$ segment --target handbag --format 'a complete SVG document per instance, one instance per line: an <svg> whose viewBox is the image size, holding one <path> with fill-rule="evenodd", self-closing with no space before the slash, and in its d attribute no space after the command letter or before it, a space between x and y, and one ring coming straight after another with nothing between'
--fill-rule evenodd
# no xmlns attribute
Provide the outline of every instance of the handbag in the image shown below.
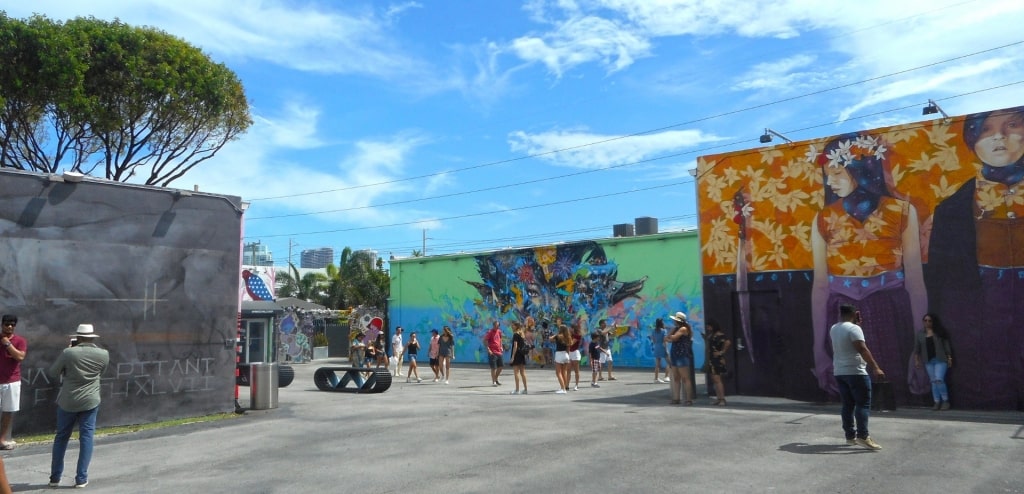
<svg viewBox="0 0 1024 494"><path fill-rule="evenodd" d="M886 380L872 383L871 411L896 411L895 399L891 381Z"/></svg>

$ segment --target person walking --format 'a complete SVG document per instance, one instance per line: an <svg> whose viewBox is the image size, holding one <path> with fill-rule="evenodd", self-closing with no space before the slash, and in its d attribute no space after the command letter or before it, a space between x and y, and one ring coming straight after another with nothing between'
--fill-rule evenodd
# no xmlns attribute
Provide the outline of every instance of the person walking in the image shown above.
<svg viewBox="0 0 1024 494"><path fill-rule="evenodd" d="M870 437L868 427L870 413L872 384L866 368L871 367L879 378L884 378L885 374L875 360L866 344L863 331L859 325L861 321L861 313L851 304L842 304L839 308L839 322L831 327L829 333L832 344L834 376L838 385L842 403L841 418L847 444L852 445L856 444L872 450L879 450L883 448Z"/></svg>
<svg viewBox="0 0 1024 494"><path fill-rule="evenodd" d="M351 367L363 367L363 363L366 346L363 340L365 334L361 331L356 333L355 337L351 340L350 345L349 359Z"/></svg>
<svg viewBox="0 0 1024 494"><path fill-rule="evenodd" d="M582 357L581 350L583 339L583 333L581 327L581 322L577 321L573 326L571 332L571 341L568 349L569 357L569 366L567 370L567 378L575 373L575 379L573 391L578 391L580 375L580 366ZM568 386L568 378L566 384Z"/></svg>
<svg viewBox="0 0 1024 494"><path fill-rule="evenodd" d="M668 357L665 340L667 336L664 322L662 318L658 318L655 322L655 327L651 335L654 364L654 382L659 383L665 383L669 382ZM665 363L665 378L659 378L659 376L663 359Z"/></svg>
<svg viewBox="0 0 1024 494"><path fill-rule="evenodd" d="M392 339L392 356L395 360L395 367L394 376L402 376L401 369L403 361L404 348L403 341L403 327L398 326Z"/></svg>
<svg viewBox="0 0 1024 494"><path fill-rule="evenodd" d="M560 387L556 394L566 394L569 375L568 376L569 357L568 350L572 337L567 327L563 324L558 326L558 332L549 338L555 345L554 361L556 376Z"/></svg>
<svg viewBox="0 0 1024 494"><path fill-rule="evenodd" d="M512 322L512 329L513 333L511 351L511 362L515 383L515 388L510 394L528 394L527 381L525 373L526 361L532 346L528 343L522 327L518 322ZM520 392L520 381L522 381L522 391Z"/></svg>
<svg viewBox="0 0 1024 494"><path fill-rule="evenodd" d="M409 343L406 347L406 354L408 355L409 365L406 375L408 384L414 377L418 384L423 381L418 375L418 370L416 358L420 346L415 332L410 334L410 339Z"/></svg>
<svg viewBox="0 0 1024 494"><path fill-rule="evenodd" d="M437 383L442 376L440 372L439 357L439 334L437 329L431 329L431 335L432 335L428 345L428 358L430 367L434 374L433 382Z"/></svg>
<svg viewBox="0 0 1024 494"><path fill-rule="evenodd" d="M49 487L59 487L64 467L64 457L74 425L78 422L80 447L75 478L75 487L81 488L89 484L88 471L93 451L93 439L98 411L101 400L100 378L109 363L108 351L98 347L94 341L99 337L91 324L80 324L73 336L79 344L65 348L48 370L48 374L55 379L62 379L57 401L57 428L52 449L52 458L49 482Z"/></svg>
<svg viewBox="0 0 1024 494"><path fill-rule="evenodd" d="M488 353L488 360L492 381L492 386L500 386L501 384L498 379L503 369L503 352L502 333L499 321L495 320L491 328L484 334L484 341L485 347Z"/></svg>
<svg viewBox="0 0 1024 494"><path fill-rule="evenodd" d="M27 340L14 332L18 322L18 316L11 314L4 314L0 320L2 327L0 334L0 387L0 450L12 450L16 445L12 437L13 415L20 410L21 372L21 364L27 354Z"/></svg>
<svg viewBox="0 0 1024 494"><path fill-rule="evenodd" d="M952 351L948 332L935 313L927 313L923 318L924 329L916 334L914 350L914 361L917 368L925 367L930 381L935 410L948 410L950 407L948 387L945 381L946 371L953 366Z"/></svg>
<svg viewBox="0 0 1024 494"><path fill-rule="evenodd" d="M454 356L455 341L452 331L449 326L443 326L442 330L443 332L439 339L439 365L444 377L444 384L449 384L451 368L451 362Z"/></svg>
<svg viewBox="0 0 1024 494"><path fill-rule="evenodd" d="M375 358L375 364L377 368L383 367L386 369L389 367L388 358L386 351L386 342L384 333L378 333L373 345Z"/></svg>
<svg viewBox="0 0 1024 494"><path fill-rule="evenodd" d="M670 366L670 381L671 399L670 403L679 405L685 396L684 404L688 406L693 404L693 391L690 376L690 367L693 361L692 340L692 330L683 312L677 312L669 317L676 323L674 327L667 338L671 345L669 362Z"/></svg>
<svg viewBox="0 0 1024 494"><path fill-rule="evenodd" d="M713 404L719 406L726 406L726 401L724 392L723 377L727 372L725 355L731 346L731 340L727 338L719 324L715 320L710 320L705 323L705 337L707 341L708 355L707 375L710 379L716 394L716 400Z"/></svg>

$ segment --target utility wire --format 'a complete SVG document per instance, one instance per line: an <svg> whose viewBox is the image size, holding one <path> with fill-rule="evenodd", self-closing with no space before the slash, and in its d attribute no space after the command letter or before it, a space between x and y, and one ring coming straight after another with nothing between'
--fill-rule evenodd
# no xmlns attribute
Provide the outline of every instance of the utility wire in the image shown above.
<svg viewBox="0 0 1024 494"><path fill-rule="evenodd" d="M250 199L252 202L257 201L287 198L337 192L405 182L499 165L569 151L663 131L683 126L764 108L859 85L971 57L1023 44L1024 40L1015 42L895 72L777 100L747 107L702 117L657 128L613 137L588 143L537 153L483 163L457 169L413 176L368 184L357 185L340 188Z"/></svg>
<svg viewBox="0 0 1024 494"><path fill-rule="evenodd" d="M596 173L667 159L691 155L752 142L756 139L750 138L682 152L663 155L641 160L565 174L471 190L420 198L346 208L287 214L246 218L247 221L316 215L351 211L422 202L431 200L461 196L497 190ZM848 118L809 126L797 129L783 130L782 132L789 135L814 129L831 126L841 123L867 118L921 106L924 102L880 111ZM934 101L944 101L1024 83L1024 80L937 99ZM710 168L702 172L701 177L708 172ZM752 153L760 151L751 150Z"/></svg>

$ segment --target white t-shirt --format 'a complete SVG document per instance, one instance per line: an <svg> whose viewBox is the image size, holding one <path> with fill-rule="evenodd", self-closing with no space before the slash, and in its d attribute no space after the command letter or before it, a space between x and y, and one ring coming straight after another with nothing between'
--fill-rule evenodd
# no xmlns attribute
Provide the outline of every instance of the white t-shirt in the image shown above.
<svg viewBox="0 0 1024 494"><path fill-rule="evenodd" d="M854 346L854 341L866 341L862 329L857 325L851 322L839 322L831 327L830 332L833 351L833 361L834 375L867 375L866 362L859 354Z"/></svg>
<svg viewBox="0 0 1024 494"><path fill-rule="evenodd" d="M402 353L404 349L403 344L403 339L401 334L397 334L393 336L392 343L392 351L397 354L398 353Z"/></svg>

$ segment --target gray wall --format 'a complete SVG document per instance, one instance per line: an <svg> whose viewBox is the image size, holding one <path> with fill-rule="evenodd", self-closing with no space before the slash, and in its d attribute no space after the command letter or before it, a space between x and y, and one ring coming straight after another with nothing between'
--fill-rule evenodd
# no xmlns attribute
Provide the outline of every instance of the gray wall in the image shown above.
<svg viewBox="0 0 1024 494"><path fill-rule="evenodd" d="M111 363L103 379L99 426L133 424L233 410L235 349L224 341L236 337L239 290L241 212L239 198L196 193L178 198L171 189L134 186L90 178L80 183L56 183L39 174L0 170L0 312L19 315L18 333L28 340L27 356L22 365L22 407L15 420L15 434L53 431L55 424L58 383L44 373L80 323L92 323L100 335L99 344L110 351Z"/></svg>

